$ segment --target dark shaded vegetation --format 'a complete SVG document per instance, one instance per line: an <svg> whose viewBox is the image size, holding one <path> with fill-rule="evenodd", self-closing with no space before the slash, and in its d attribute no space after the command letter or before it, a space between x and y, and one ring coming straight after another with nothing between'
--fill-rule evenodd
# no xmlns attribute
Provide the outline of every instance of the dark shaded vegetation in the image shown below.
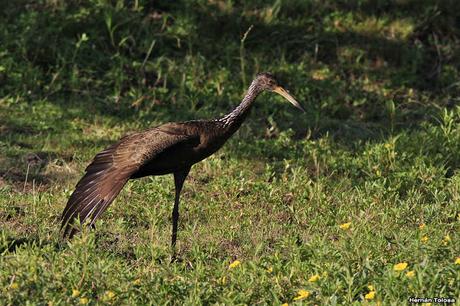
<svg viewBox="0 0 460 306"><path fill-rule="evenodd" d="M425 5L411 1L383 1L377 5L372 1L327 1L317 2L277 1L271 6L264 6L256 1L242 4L177 1L154 4L138 2L112 5L96 1L20 1L5 3L2 10L4 47L2 58L2 95L20 94L30 101L47 99L64 107L73 102L86 113L98 112L119 117L138 116L141 109L149 111L148 118L190 118L198 115L211 116L225 111L239 100L234 100L248 84L241 84L239 51L241 35L253 24L254 29L245 43L246 61L245 81L259 70L272 70L280 74L295 90L296 94L310 102L312 110L333 118L348 118L359 119L363 115L367 121L381 120L384 97L369 95L360 90L362 64L367 65L364 76L374 82L381 83L389 90L411 87L433 94L446 94L446 104L454 104L447 98L459 88L454 84L458 75L458 3L454 1L425 1ZM338 79L312 80L310 75L312 68L327 66ZM412 29L397 29L391 34L384 26L402 19L410 20ZM392 92L395 103L404 105L403 98ZM300 61L305 65L293 70L289 65ZM214 92L219 86L226 89L221 97ZM346 96L342 105L337 105L337 97ZM206 88L211 84L215 82L216 88ZM271 105L263 114L270 112ZM196 110L204 107L197 115Z"/></svg>

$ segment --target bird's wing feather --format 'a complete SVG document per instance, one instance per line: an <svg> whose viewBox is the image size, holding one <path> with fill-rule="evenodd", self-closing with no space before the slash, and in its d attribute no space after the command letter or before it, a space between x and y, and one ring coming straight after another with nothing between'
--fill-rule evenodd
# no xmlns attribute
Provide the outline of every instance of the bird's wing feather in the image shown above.
<svg viewBox="0 0 460 306"><path fill-rule="evenodd" d="M92 162L86 169L86 173L77 184L75 190L70 197L61 217L65 235L71 236L78 230L74 225L74 221L78 218L82 225L89 217L91 226L100 215L116 197L132 174L134 173L144 164L166 149L197 137L183 134L169 133L167 128L155 128L147 131L126 136L116 143L96 155Z"/></svg>

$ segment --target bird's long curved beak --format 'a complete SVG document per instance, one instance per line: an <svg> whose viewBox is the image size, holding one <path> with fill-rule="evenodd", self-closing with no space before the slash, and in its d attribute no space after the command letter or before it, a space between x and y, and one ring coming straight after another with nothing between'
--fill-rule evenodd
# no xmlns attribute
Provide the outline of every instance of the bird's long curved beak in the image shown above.
<svg viewBox="0 0 460 306"><path fill-rule="evenodd" d="M305 111L299 103L295 100L293 96L288 93L284 88L280 86L276 86L274 90L273 88L273 92L275 92L279 94L288 100L290 103L303 112L305 112Z"/></svg>

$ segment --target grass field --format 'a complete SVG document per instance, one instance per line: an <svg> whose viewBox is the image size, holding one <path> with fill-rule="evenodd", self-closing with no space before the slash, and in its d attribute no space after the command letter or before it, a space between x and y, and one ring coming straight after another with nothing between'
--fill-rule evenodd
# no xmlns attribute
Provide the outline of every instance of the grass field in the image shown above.
<svg viewBox="0 0 460 306"><path fill-rule="evenodd" d="M439 297L460 299L460 9L459 1L374 0L336 1L297 0L251 1L211 0L187 1L19 0L0 3L0 305L163 305L196 304L261 305L402 305L411 297ZM182 194L177 261L171 263L170 235L174 185L171 175L130 181L96 226L68 242L59 236L59 217L75 185L93 156L123 135L162 123L221 116L238 104L254 74L271 70L308 110L304 115L271 93L261 95L244 125L219 152L193 167Z"/></svg>

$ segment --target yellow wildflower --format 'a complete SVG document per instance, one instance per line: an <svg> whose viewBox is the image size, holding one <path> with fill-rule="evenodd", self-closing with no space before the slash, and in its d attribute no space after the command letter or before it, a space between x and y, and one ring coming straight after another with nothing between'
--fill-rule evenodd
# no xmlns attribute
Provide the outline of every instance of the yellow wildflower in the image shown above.
<svg viewBox="0 0 460 306"><path fill-rule="evenodd" d="M353 222L347 222L349 223L344 223L340 225L339 224L340 229L345 230L349 229L352 223Z"/></svg>
<svg viewBox="0 0 460 306"><path fill-rule="evenodd" d="M455 261L456 266L457 265L460 265L460 257L457 257Z"/></svg>
<svg viewBox="0 0 460 306"><path fill-rule="evenodd" d="M13 282L10 286L9 288L14 290L19 288L19 284L17 282Z"/></svg>
<svg viewBox="0 0 460 306"><path fill-rule="evenodd" d="M448 235L450 234L448 234L444 236L443 241L443 245L446 246L451 240L450 236Z"/></svg>
<svg viewBox="0 0 460 306"><path fill-rule="evenodd" d="M288 303L284 303L280 306L289 306L289 304Z"/></svg>
<svg viewBox="0 0 460 306"><path fill-rule="evenodd" d="M109 290L110 291L106 291L104 294L103 299L104 301L108 301L114 298L115 297L115 293L114 292Z"/></svg>
<svg viewBox="0 0 460 306"><path fill-rule="evenodd" d="M398 272L401 271L405 270L406 269L408 265L407 262L402 262L400 263L399 263L395 265L394 264L393 270Z"/></svg>
<svg viewBox="0 0 460 306"><path fill-rule="evenodd" d="M274 268L271 267L267 268L267 272L270 273L274 272L273 271L273 269Z"/></svg>
<svg viewBox="0 0 460 306"><path fill-rule="evenodd" d="M236 260L232 262L229 266L230 269L235 268L241 264L242 263L238 260Z"/></svg>
<svg viewBox="0 0 460 306"><path fill-rule="evenodd" d="M366 287L370 290L368 291L375 291L375 289L373 285L369 285Z"/></svg>
<svg viewBox="0 0 460 306"><path fill-rule="evenodd" d="M308 281L311 282L315 282L319 280L320 278L321 277L317 274L316 274L312 276L311 276Z"/></svg>
<svg viewBox="0 0 460 306"><path fill-rule="evenodd" d="M375 293L375 291L371 291L365 295L365 299L367 300L371 300L375 298L376 291Z"/></svg>
<svg viewBox="0 0 460 306"><path fill-rule="evenodd" d="M72 289L72 295L70 295L74 298L78 297L80 295L80 291L76 289Z"/></svg>
<svg viewBox="0 0 460 306"><path fill-rule="evenodd" d="M413 278L415 275L415 271L411 270L412 271L408 271L406 274L406 277L411 278Z"/></svg>
<svg viewBox="0 0 460 306"><path fill-rule="evenodd" d="M310 292L306 290L302 290L304 289L298 291L298 296L297 296L292 300L298 301L296 300L301 300L307 298L310 294Z"/></svg>
<svg viewBox="0 0 460 306"><path fill-rule="evenodd" d="M426 225L424 224L426 223L422 223L419 225L419 229L422 230L424 229Z"/></svg>
<svg viewBox="0 0 460 306"><path fill-rule="evenodd" d="M422 243L426 243L429 239L427 235L426 235L422 237L421 240Z"/></svg>
<svg viewBox="0 0 460 306"><path fill-rule="evenodd" d="M88 304L89 301L88 298L82 297L84 298L80 298L79 300L79 304L86 305L84 304Z"/></svg>
<svg viewBox="0 0 460 306"><path fill-rule="evenodd" d="M136 286L141 284L141 280L138 278L134 280L133 282L134 286L135 284Z"/></svg>

